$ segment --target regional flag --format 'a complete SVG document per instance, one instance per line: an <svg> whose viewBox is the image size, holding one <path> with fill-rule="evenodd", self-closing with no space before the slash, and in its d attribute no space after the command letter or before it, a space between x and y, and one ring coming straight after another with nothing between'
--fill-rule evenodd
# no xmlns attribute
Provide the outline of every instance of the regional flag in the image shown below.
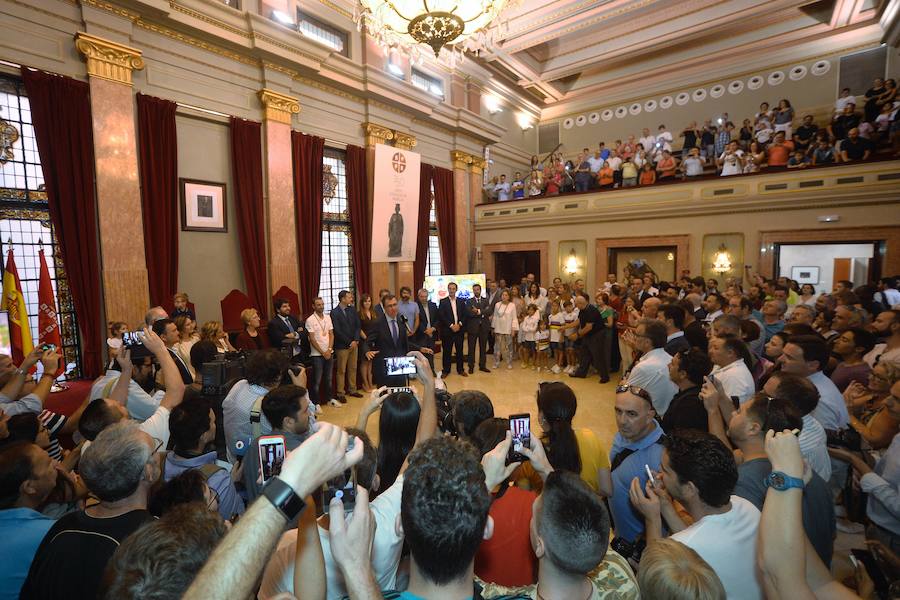
<svg viewBox="0 0 900 600"><path fill-rule="evenodd" d="M25 301L12 250L10 248L3 277L2 294L2 300L0 300L0 309L8 312L13 361L16 365L20 364L33 349L33 344Z"/></svg>
<svg viewBox="0 0 900 600"><path fill-rule="evenodd" d="M38 293L38 332L40 345L52 344L59 350L61 346L61 339L56 307L56 303L51 280L43 248L39 252L39 265L40 269Z"/></svg>

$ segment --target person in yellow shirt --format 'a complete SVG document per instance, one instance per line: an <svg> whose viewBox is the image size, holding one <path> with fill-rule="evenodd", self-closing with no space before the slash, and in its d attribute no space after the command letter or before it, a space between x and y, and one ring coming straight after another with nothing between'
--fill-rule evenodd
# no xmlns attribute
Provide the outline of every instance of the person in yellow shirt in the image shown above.
<svg viewBox="0 0 900 600"><path fill-rule="evenodd" d="M598 437L592 430L585 428L573 429L572 422L577 410L577 401L573 390L563 382L541 382L537 393L538 421L543 431L541 439L546 449L547 456L554 469L565 470L576 473L594 490L608 498L612 493L612 484L608 452ZM539 491L542 487L542 480L527 461L519 469L514 479L519 486Z"/></svg>

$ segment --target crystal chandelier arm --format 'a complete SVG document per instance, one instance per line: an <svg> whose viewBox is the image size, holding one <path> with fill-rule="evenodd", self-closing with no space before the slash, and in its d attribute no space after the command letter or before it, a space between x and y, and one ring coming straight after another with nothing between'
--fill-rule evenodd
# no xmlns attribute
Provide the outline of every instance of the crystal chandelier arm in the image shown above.
<svg viewBox="0 0 900 600"><path fill-rule="evenodd" d="M388 0L384 3L390 8L401 18L408 22L413 19L402 14L399 10L394 4L394 3Z"/></svg>

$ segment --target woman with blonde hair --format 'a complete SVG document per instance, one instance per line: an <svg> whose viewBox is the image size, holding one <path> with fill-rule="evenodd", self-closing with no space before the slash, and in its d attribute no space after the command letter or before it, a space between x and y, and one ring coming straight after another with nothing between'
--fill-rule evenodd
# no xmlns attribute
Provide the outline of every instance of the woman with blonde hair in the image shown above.
<svg viewBox="0 0 900 600"><path fill-rule="evenodd" d="M249 307L241 312L241 319L244 324L244 330L239 333L235 341L235 346L237 350L243 350L252 351L265 349L270 347L268 336L262 334L259 330L261 327L261 320L257 310Z"/></svg>
<svg viewBox="0 0 900 600"><path fill-rule="evenodd" d="M196 329L197 327L196 322L188 315L183 314L174 318L174 323L176 326L179 336L179 342L175 343L173 348L182 359L190 372L192 377L196 375L190 363L190 351L192 347L200 338Z"/></svg>
<svg viewBox="0 0 900 600"><path fill-rule="evenodd" d="M200 336L200 340L206 340L211 342L216 345L218 353L233 352L236 350L229 341L228 334L222 328L222 324L218 321L208 321L201 326Z"/></svg>
<svg viewBox="0 0 900 600"><path fill-rule="evenodd" d="M638 582L642 597L657 600L726 600L725 591L720 579L710 565L694 550L672 539L662 539L651 542L642 554L637 576Z"/></svg>

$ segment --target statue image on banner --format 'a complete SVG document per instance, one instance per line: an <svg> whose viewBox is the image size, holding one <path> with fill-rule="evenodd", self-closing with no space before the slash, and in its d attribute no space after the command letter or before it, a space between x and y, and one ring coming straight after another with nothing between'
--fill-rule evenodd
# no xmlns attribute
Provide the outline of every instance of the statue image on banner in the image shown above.
<svg viewBox="0 0 900 600"><path fill-rule="evenodd" d="M400 205L398 202L395 206L395 212L391 215L388 226L388 242L389 240L388 253L388 257L400 257L402 254L402 247L404 227L402 215L400 213Z"/></svg>
<svg viewBox="0 0 900 600"><path fill-rule="evenodd" d="M371 258L372 262L387 262L414 261L416 252L420 194L419 183L421 168L420 154L377 143L375 150L375 162L373 192Z"/></svg>

